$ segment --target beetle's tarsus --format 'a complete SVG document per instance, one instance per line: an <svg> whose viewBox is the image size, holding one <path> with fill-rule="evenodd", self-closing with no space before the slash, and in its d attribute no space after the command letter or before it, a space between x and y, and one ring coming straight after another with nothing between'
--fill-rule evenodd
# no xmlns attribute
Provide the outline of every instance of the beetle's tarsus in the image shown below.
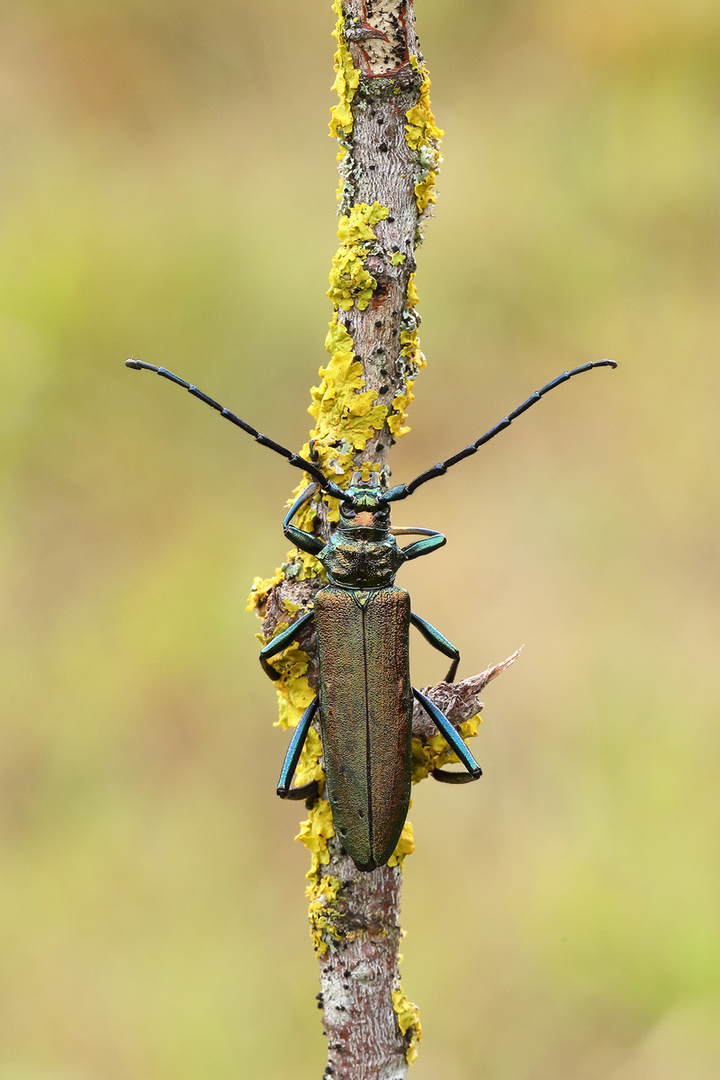
<svg viewBox="0 0 720 1080"><path fill-rule="evenodd" d="M319 785L317 781L312 781L298 787L285 787L278 785L277 790L277 794L280 798L287 799L291 801L298 801L305 800L308 810L316 799L319 792Z"/></svg>
<svg viewBox="0 0 720 1080"><path fill-rule="evenodd" d="M454 683L458 668L460 660L460 655L458 655L453 661L446 677L444 681L449 684Z"/></svg>
<svg viewBox="0 0 720 1080"><path fill-rule="evenodd" d="M265 672L272 681L277 681L282 677L282 673L269 664L263 656L260 656L259 659L262 667Z"/></svg>
<svg viewBox="0 0 720 1080"><path fill-rule="evenodd" d="M437 768L433 770L431 774L434 780L449 784L465 784L479 779L482 775L482 771L479 766L471 772L448 771L443 769Z"/></svg>

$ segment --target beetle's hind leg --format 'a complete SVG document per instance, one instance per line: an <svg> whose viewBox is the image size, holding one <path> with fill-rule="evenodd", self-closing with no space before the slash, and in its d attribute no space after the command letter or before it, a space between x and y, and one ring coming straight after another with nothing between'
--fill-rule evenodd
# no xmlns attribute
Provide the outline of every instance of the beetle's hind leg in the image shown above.
<svg viewBox="0 0 720 1080"><path fill-rule="evenodd" d="M442 782L454 784L471 782L480 778L482 771L460 736L453 726L439 709L421 692L414 688L412 692L415 697L422 705L463 765L467 772L453 772L435 769L432 774L435 779Z"/></svg>
<svg viewBox="0 0 720 1080"><path fill-rule="evenodd" d="M278 797L294 800L313 800L319 789L316 781L294 788L290 787L311 724L319 705L319 698L317 694L302 716L295 730L283 764L277 790ZM314 611L309 611L293 624L274 638L264 646L259 655L260 664L272 680L280 679L282 674L268 663L268 659L284 651L300 634L314 616Z"/></svg>
<svg viewBox="0 0 720 1080"><path fill-rule="evenodd" d="M316 780L296 788L290 787L304 745L315 714L319 706L319 697L317 694L302 716L295 730L283 764L277 788L278 797L294 800L311 799L318 793L318 784Z"/></svg>
<svg viewBox="0 0 720 1080"><path fill-rule="evenodd" d="M455 678L460 660L460 651L431 624L413 612L410 617L413 624L431 645L446 656L453 660L445 680L448 683L453 683Z"/></svg>

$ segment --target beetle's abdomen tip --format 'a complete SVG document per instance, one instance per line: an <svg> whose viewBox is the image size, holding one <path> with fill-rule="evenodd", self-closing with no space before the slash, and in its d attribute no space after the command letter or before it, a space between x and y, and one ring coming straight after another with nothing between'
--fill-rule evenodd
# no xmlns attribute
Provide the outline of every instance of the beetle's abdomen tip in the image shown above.
<svg viewBox="0 0 720 1080"><path fill-rule="evenodd" d="M357 869L362 872L371 872L377 869L377 865L373 858L369 862L365 863L360 863L355 860L353 860Z"/></svg>

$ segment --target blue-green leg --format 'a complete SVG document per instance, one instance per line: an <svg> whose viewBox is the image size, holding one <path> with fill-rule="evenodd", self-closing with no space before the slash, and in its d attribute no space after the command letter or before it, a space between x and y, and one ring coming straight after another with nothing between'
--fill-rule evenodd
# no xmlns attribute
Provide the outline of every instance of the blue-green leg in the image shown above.
<svg viewBox="0 0 720 1080"><path fill-rule="evenodd" d="M431 530L420 530L428 534L421 540L415 542L402 549L405 559L409 561L430 553L445 545L446 541L446 537L441 533Z"/></svg>
<svg viewBox="0 0 720 1080"><path fill-rule="evenodd" d="M413 694L429 715L465 768L467 773L446 772L440 769L435 769L432 774L435 779L443 782L455 784L471 782L480 778L482 771L460 736L452 725L438 708L421 692L413 687Z"/></svg>
<svg viewBox="0 0 720 1080"><path fill-rule="evenodd" d="M314 556L318 555L325 545L324 541L301 530L290 523L292 519L305 502L309 501L317 491L319 486L318 482L313 482L306 488L295 501L285 517L283 524L283 531L286 537L300 549Z"/></svg>
<svg viewBox="0 0 720 1080"><path fill-rule="evenodd" d="M418 629L428 642L442 653L452 659L452 663L445 680L448 684L454 682L460 659L460 654L458 649L435 628L431 624L414 613L411 613L411 622Z"/></svg>
<svg viewBox="0 0 720 1080"><path fill-rule="evenodd" d="M318 793L318 783L314 781L297 788L291 788L292 780L313 719L319 705L319 697L317 694L302 716L295 730L283 764L277 788L278 797L296 800L306 799Z"/></svg>
<svg viewBox="0 0 720 1080"><path fill-rule="evenodd" d="M268 644L264 646L259 655L259 659L264 671L274 681L280 678L281 674L266 661L270 658L283 651L299 636L301 632L314 617L314 612L310 610L289 627L271 640Z"/></svg>

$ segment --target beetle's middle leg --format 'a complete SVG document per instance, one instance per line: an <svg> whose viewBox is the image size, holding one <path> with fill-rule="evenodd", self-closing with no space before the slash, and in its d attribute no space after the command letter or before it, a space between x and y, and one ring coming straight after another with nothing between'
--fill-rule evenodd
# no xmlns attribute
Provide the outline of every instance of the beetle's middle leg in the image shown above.
<svg viewBox="0 0 720 1080"><path fill-rule="evenodd" d="M445 680L448 684L454 682L460 659L460 651L431 624L414 613L410 613L411 622L418 629L428 642L442 653L452 659L452 663Z"/></svg>
<svg viewBox="0 0 720 1080"><path fill-rule="evenodd" d="M318 793L318 783L314 781L297 788L290 787L311 723L319 705L319 698L317 694L302 716L296 728L284 761L276 793L281 797L296 800L312 798ZM282 675L268 663L268 659L283 651L296 639L314 616L314 610L303 615L293 624L274 638L264 646L259 655L261 665L271 679L278 680Z"/></svg>
<svg viewBox="0 0 720 1080"><path fill-rule="evenodd" d="M482 774L482 770L467 747L464 741L450 722L430 699L413 687L411 691L431 718L467 771L463 773L435 769L432 774L435 779L448 783L465 783L479 779Z"/></svg>
<svg viewBox="0 0 720 1080"><path fill-rule="evenodd" d="M314 611L310 611L301 616L298 620L266 644L262 649L259 655L259 659L264 671L274 682L280 678L282 674L268 663L268 659L283 651L297 638L308 623L314 616Z"/></svg>

